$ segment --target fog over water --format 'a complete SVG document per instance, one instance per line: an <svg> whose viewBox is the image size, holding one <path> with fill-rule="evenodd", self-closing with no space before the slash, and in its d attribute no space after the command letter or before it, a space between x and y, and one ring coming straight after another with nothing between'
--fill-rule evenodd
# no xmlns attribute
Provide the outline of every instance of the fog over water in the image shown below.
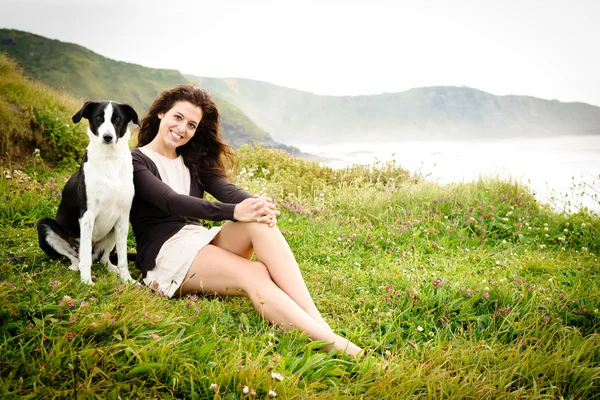
<svg viewBox="0 0 600 400"><path fill-rule="evenodd" d="M442 184L473 181L481 177L498 177L504 179L513 179L529 186L539 200L552 204L558 210L568 209L567 201L571 201L571 212L577 211L577 206L583 205L600 214L600 136L566 136L547 138L524 138L482 142L468 141L415 141L395 143L350 143L330 145L314 145L300 146L301 150L327 158L323 164L338 168L354 164L372 164L376 159L381 161L396 160L396 163L409 170L422 173L428 180Z"/></svg>

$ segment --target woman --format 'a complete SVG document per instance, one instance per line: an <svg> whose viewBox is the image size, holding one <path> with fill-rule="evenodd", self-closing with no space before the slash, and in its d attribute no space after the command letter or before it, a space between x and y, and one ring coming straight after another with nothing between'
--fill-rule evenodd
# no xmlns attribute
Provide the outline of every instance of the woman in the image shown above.
<svg viewBox="0 0 600 400"><path fill-rule="evenodd" d="M253 196L226 181L224 158L230 158L233 150L220 139L218 110L207 92L194 86L183 85L164 92L155 100L141 124L137 149L133 150L135 196L131 212L131 221L136 239L138 252L136 263L146 284L155 285L168 297L196 292L226 295L242 295L249 298L260 315L272 323L281 324L288 329L296 327L310 335L311 339L331 342L330 348L340 349L350 354L357 354L362 350L351 342L335 334L319 313L308 291L292 252L276 225L276 218L280 213L270 198L263 196ZM221 226L208 230L199 223L199 219L227 222ZM202 199L205 191L212 195L220 202L212 202ZM250 261L255 252L258 261Z"/></svg>

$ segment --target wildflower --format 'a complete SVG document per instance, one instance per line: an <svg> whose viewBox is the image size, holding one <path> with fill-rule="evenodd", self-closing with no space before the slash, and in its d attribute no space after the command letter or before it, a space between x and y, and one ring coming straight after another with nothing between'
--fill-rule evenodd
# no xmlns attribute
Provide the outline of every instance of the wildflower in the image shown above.
<svg viewBox="0 0 600 400"><path fill-rule="evenodd" d="M160 338L160 336L155 333L151 333L150 336L151 338L155 340L159 340Z"/></svg>
<svg viewBox="0 0 600 400"><path fill-rule="evenodd" d="M482 299L485 300L487 300L491 297L490 296L489 292L484 292L482 295Z"/></svg>
<svg viewBox="0 0 600 400"><path fill-rule="evenodd" d="M586 226L585 222L584 224L583 222L581 225L581 228L585 228Z"/></svg>
<svg viewBox="0 0 600 400"><path fill-rule="evenodd" d="M563 231L563 233L568 234L569 230L565 228Z"/></svg>
<svg viewBox="0 0 600 400"><path fill-rule="evenodd" d="M69 307L73 308L76 304L76 300L72 299L70 296L66 295L65 295L61 301Z"/></svg>
<svg viewBox="0 0 600 400"><path fill-rule="evenodd" d="M468 289L466 293L468 297L472 297L474 292L473 291L472 289Z"/></svg>
<svg viewBox="0 0 600 400"><path fill-rule="evenodd" d="M135 285L136 288L141 288L142 286L140 282L137 282Z"/></svg>
<svg viewBox="0 0 600 400"><path fill-rule="evenodd" d="M210 386L210 390L214 392L217 392L218 388L218 385L216 383L212 383Z"/></svg>
<svg viewBox="0 0 600 400"><path fill-rule="evenodd" d="M58 285L58 281L51 281L49 285L54 288L55 287Z"/></svg>
<svg viewBox="0 0 600 400"><path fill-rule="evenodd" d="M75 336L75 334L71 332L68 332L67 334L67 338L68 340L72 340Z"/></svg>
<svg viewBox="0 0 600 400"><path fill-rule="evenodd" d="M283 381L284 377L280 374L275 372L272 372L271 375L272 378L278 381Z"/></svg>
<svg viewBox="0 0 600 400"><path fill-rule="evenodd" d="M394 289L393 288L391 285L387 285L389 286L386 286L386 292L388 292Z"/></svg>
<svg viewBox="0 0 600 400"><path fill-rule="evenodd" d="M72 316L69 321L71 324L75 323L77 320L76 316Z"/></svg>
<svg viewBox="0 0 600 400"><path fill-rule="evenodd" d="M442 280L440 278L436 278L433 282L432 284L434 287L438 287L442 285Z"/></svg>
<svg viewBox="0 0 600 400"><path fill-rule="evenodd" d="M269 390L268 395L271 397L276 397L277 395L277 393L273 390Z"/></svg>
<svg viewBox="0 0 600 400"><path fill-rule="evenodd" d="M418 330L416 331L423 332L424 330L424 328L423 327L419 325L416 329Z"/></svg>
<svg viewBox="0 0 600 400"><path fill-rule="evenodd" d="M242 390L243 395L244 394L248 394L250 390L248 386L244 386Z"/></svg>

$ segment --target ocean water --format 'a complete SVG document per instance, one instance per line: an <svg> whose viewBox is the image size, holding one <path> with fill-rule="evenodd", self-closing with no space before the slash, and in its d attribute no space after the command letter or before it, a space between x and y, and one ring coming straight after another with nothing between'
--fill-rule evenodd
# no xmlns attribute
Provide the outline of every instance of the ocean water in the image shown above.
<svg viewBox="0 0 600 400"><path fill-rule="evenodd" d="M600 136L565 136L546 138L519 138L480 142L474 141L413 141L393 143L349 143L330 145L315 145L299 146L302 151L318 155L328 160L322 163L338 169L353 164L371 164L377 160L382 161L394 160L403 167L414 172L419 172L429 180L442 184L473 181L481 177L496 177L508 180L515 180L528 186L539 200L551 204L555 209L575 212L581 207L586 207L600 214Z"/></svg>

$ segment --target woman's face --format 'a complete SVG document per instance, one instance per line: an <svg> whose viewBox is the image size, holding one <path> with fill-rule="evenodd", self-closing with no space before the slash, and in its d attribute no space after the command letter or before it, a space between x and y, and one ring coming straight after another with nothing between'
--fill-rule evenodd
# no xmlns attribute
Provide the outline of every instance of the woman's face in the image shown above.
<svg viewBox="0 0 600 400"><path fill-rule="evenodd" d="M171 109L165 113L159 113L158 116L160 123L157 136L162 142L167 153L175 154L175 149L186 144L194 135L203 115L201 108L186 101L180 101L175 103Z"/></svg>

